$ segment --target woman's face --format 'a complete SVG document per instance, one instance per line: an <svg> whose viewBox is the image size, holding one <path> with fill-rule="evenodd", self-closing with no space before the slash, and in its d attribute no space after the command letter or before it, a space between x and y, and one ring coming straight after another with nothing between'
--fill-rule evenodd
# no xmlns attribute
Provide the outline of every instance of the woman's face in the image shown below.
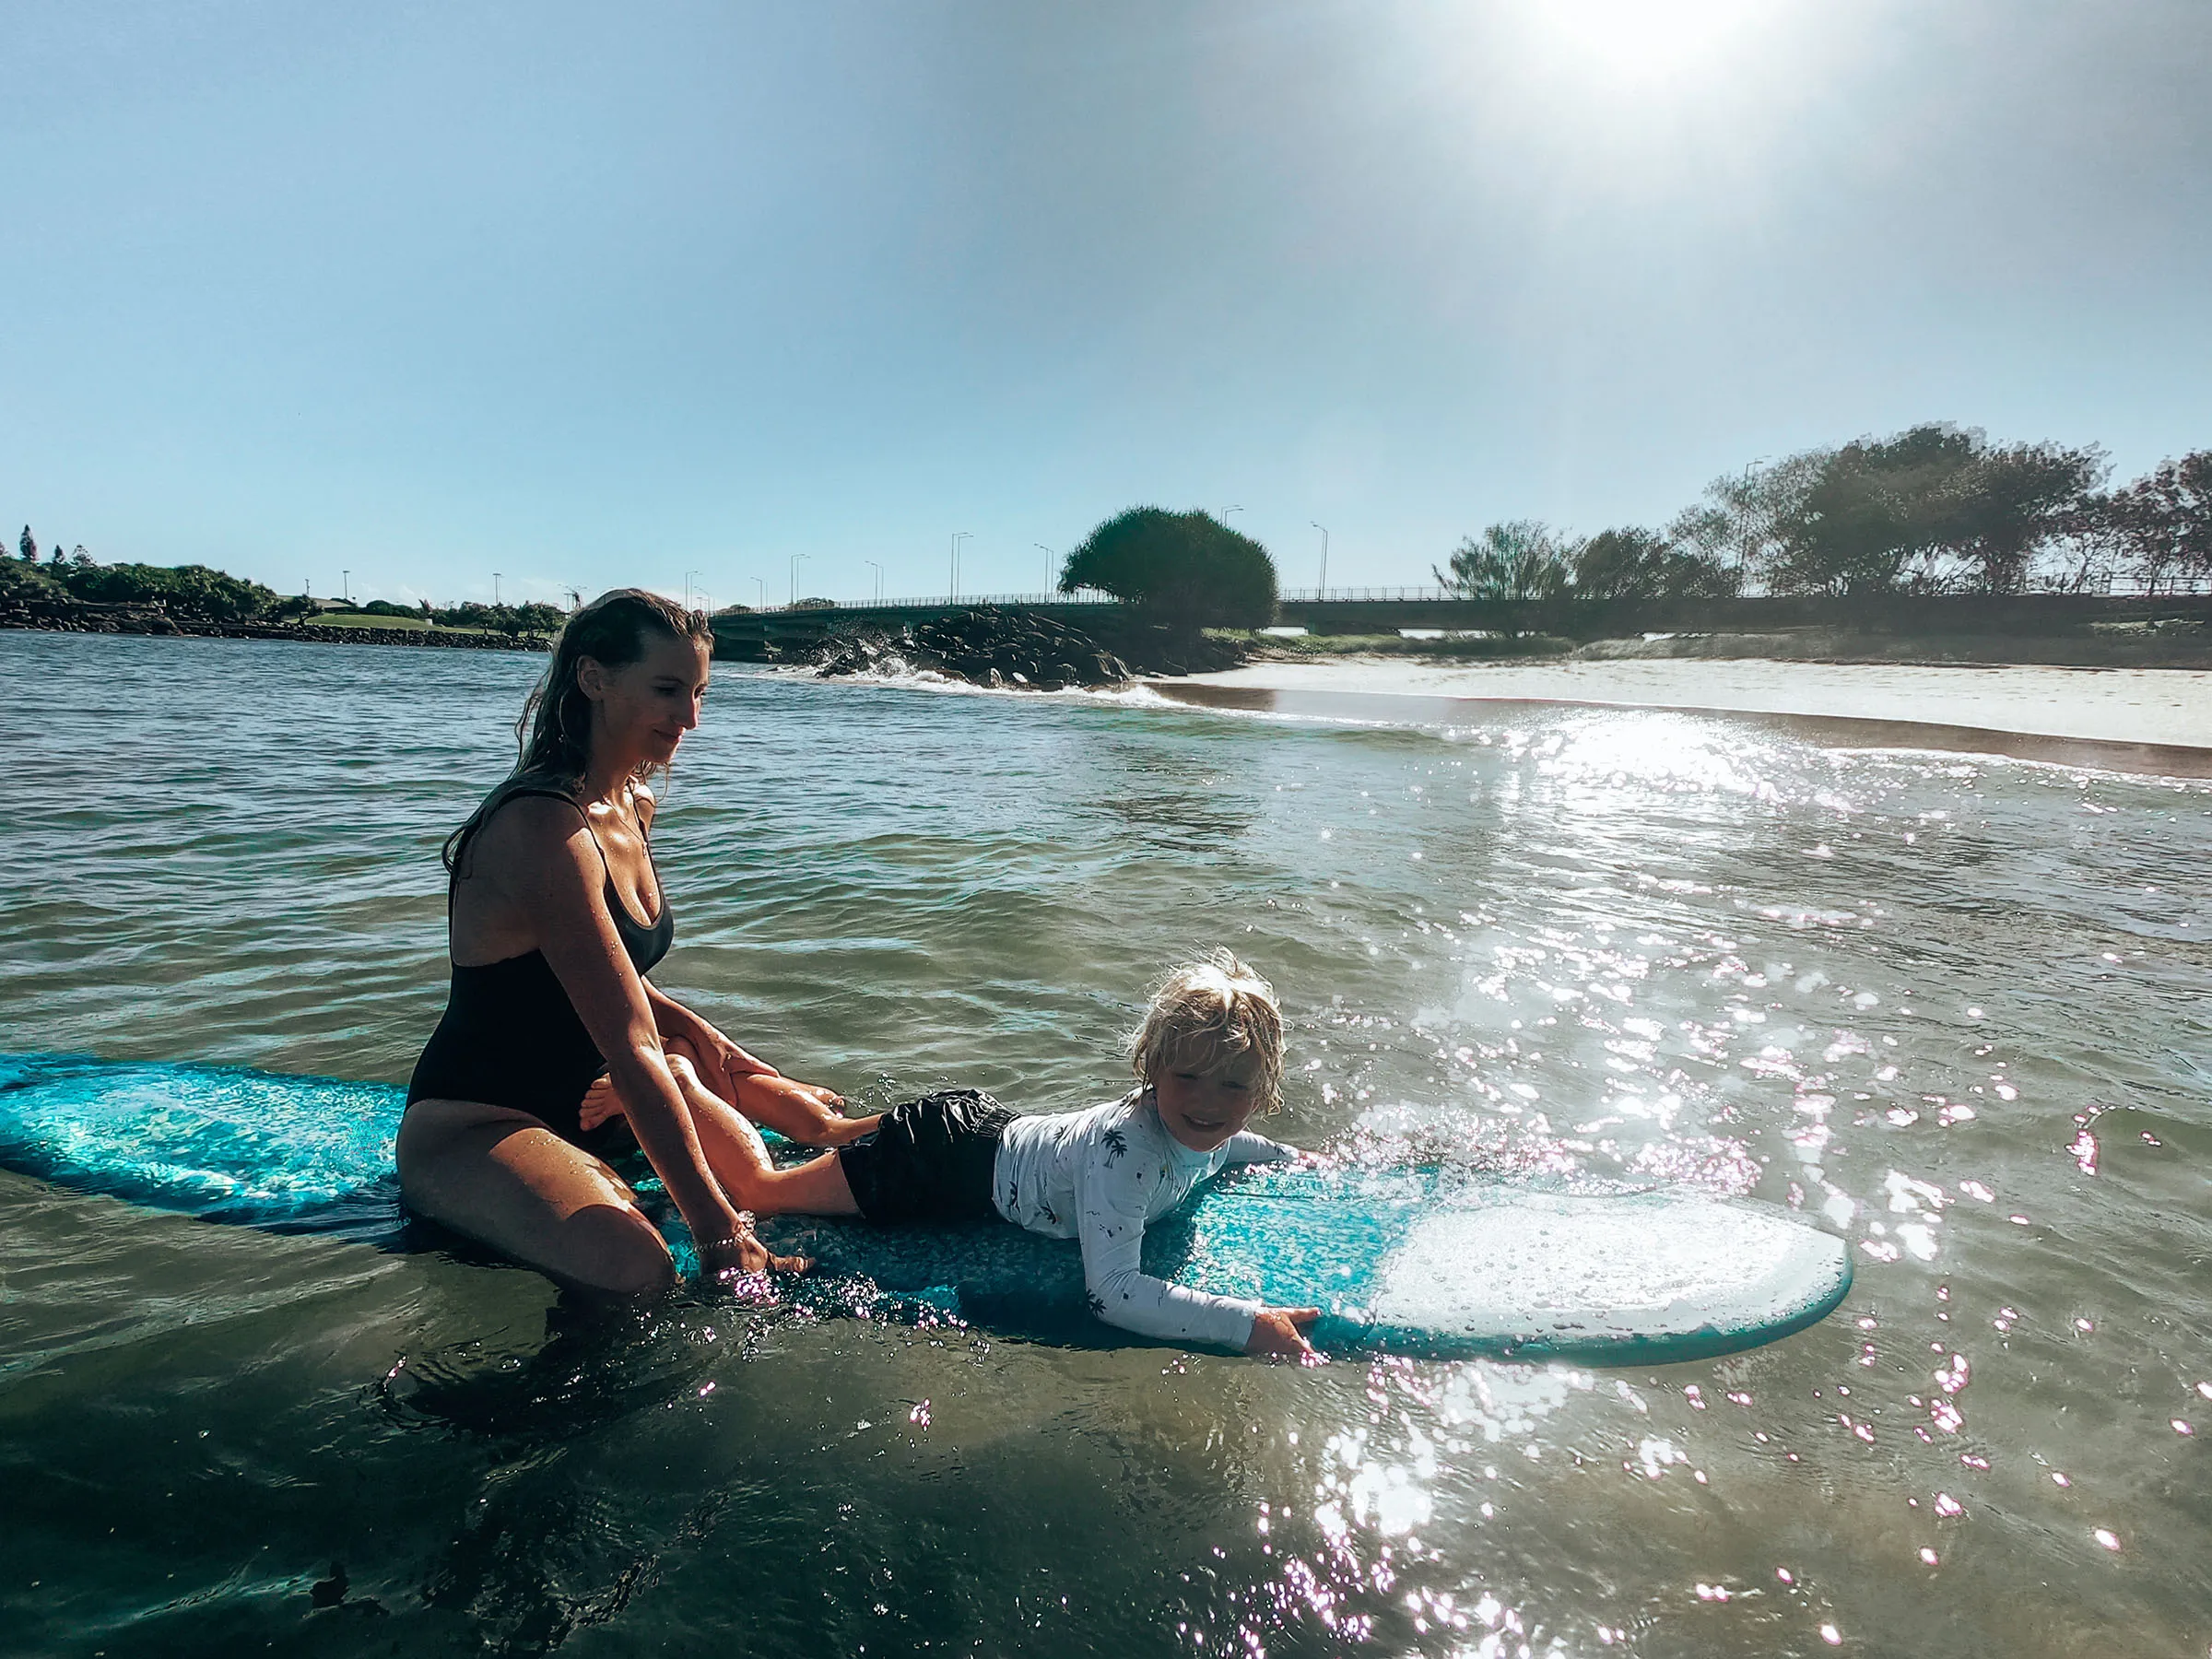
<svg viewBox="0 0 2212 1659"><path fill-rule="evenodd" d="M685 733L698 725L709 676L709 651L703 642L657 634L649 637L640 660L613 670L588 657L579 665L578 683L597 709L598 740L624 758L634 756L641 764L666 765L671 761Z"/></svg>

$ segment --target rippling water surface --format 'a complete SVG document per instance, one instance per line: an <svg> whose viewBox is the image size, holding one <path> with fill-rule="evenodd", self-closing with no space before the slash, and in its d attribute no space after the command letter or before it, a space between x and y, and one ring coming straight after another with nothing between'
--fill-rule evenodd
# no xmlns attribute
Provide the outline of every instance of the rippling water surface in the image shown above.
<svg viewBox="0 0 2212 1659"><path fill-rule="evenodd" d="M1653 1654L2205 1654L2212 1644L2212 789L1957 755L1846 752L1686 716L1567 710L1441 731L1284 722L1080 698L1022 700L724 674L685 752L656 841L679 933L660 981L785 1068L872 1100L955 1078L1037 1109L1088 1104L1121 1087L1114 1051L1152 976L1183 951L1225 941L1277 981L1292 1029L1283 1137L1372 1159L1439 1156L1488 1168L1651 1174L1801 1206L1853 1241L1858 1285L1837 1316L1777 1346L1715 1362L1625 1373L1507 1364L1341 1363L1309 1371L1147 1348L1070 1348L686 1300L623 1323L581 1319L531 1273L194 1223L0 1174L0 1626L8 1650L64 1653L610 1652ZM0 912L0 1044L403 1080L444 993L438 841L504 767L508 725L539 659L439 652L0 633L10 898Z"/></svg>

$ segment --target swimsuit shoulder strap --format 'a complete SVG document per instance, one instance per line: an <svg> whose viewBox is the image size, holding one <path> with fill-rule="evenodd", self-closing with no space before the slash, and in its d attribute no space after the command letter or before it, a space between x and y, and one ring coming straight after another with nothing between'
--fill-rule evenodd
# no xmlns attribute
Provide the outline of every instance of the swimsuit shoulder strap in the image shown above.
<svg viewBox="0 0 2212 1659"><path fill-rule="evenodd" d="M601 858L605 878L611 884L611 871L587 812L569 791L541 783L511 780L494 788L453 841L449 866L449 906L462 872L462 864L470 844L493 816L511 800L524 797L546 797L562 800L577 811Z"/></svg>

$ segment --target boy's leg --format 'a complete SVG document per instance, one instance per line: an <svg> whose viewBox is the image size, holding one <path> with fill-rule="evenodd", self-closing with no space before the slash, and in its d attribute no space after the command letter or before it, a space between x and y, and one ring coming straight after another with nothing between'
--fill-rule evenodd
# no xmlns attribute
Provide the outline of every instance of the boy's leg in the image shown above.
<svg viewBox="0 0 2212 1659"><path fill-rule="evenodd" d="M850 1119L836 1109L841 1097L822 1098L828 1091L784 1077L748 1076L732 1079L732 1103L751 1119L804 1146L838 1147L864 1137L877 1127L877 1115Z"/></svg>
<svg viewBox="0 0 2212 1659"><path fill-rule="evenodd" d="M671 1067L690 1112L707 1163L735 1206L760 1214L854 1215L859 1213L836 1151L830 1152L791 1171L775 1170L758 1130L742 1112L707 1089L687 1064Z"/></svg>
<svg viewBox="0 0 2212 1659"><path fill-rule="evenodd" d="M665 1045L668 1063L681 1083L687 1074L709 1095L735 1106L748 1118L803 1146L837 1147L864 1138L877 1128L879 1115L848 1118L839 1110L843 1099L826 1088L781 1077L749 1076L735 1079L699 1068L692 1049L680 1040L670 1039ZM591 1087L579 1111L582 1126L588 1131L624 1112L610 1078L603 1075Z"/></svg>

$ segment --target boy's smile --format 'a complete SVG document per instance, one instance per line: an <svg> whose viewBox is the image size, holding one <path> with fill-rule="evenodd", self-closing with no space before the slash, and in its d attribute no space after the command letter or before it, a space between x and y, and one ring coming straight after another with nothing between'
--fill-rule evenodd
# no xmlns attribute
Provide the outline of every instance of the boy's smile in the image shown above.
<svg viewBox="0 0 2212 1659"><path fill-rule="evenodd" d="M1161 1124L1179 1144L1194 1151L1209 1152L1218 1148L1242 1129L1258 1103L1253 1082L1257 1068L1250 1054L1232 1054L1207 1071L1171 1064L1150 1082Z"/></svg>

